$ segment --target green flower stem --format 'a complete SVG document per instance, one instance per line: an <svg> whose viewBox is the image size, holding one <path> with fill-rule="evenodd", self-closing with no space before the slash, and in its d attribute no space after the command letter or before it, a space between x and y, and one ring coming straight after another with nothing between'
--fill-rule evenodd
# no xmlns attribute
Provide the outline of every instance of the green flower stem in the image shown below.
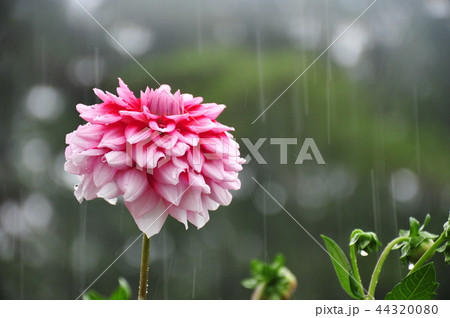
<svg viewBox="0 0 450 318"><path fill-rule="evenodd" d="M433 244L422 256L414 265L414 266L410 271L408 274L409 275L421 267L428 259L432 257L436 249L443 243L447 240L447 238L443 232L440 236Z"/></svg>
<svg viewBox="0 0 450 318"><path fill-rule="evenodd" d="M150 248L150 238L147 237L145 233L143 233L142 250L141 259L140 274L139 289L138 296L138 300L145 300L147 299L147 295L148 273L149 264Z"/></svg>
<svg viewBox="0 0 450 318"><path fill-rule="evenodd" d="M350 245L350 255L353 271L354 277L358 284L358 285L361 295L364 295L364 289L361 280L360 276L357 262L357 258L354 245Z"/></svg>
<svg viewBox="0 0 450 318"><path fill-rule="evenodd" d="M394 246L403 241L405 241L409 239L408 237L398 237L389 243L383 251L379 259L378 260L373 272L370 283L367 296L366 297L367 300L373 300L374 298L375 291L381 271L383 265L387 257Z"/></svg>

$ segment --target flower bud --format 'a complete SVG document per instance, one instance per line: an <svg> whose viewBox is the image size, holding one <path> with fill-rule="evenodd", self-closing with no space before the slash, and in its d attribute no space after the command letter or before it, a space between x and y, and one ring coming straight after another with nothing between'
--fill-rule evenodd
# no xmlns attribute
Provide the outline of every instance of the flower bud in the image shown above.
<svg viewBox="0 0 450 318"><path fill-rule="evenodd" d="M409 231L405 230L400 230L399 237L404 237L408 239L400 243L395 246L394 249L398 249L401 248L401 254L400 259L405 262L414 264L420 259L433 244L438 235L433 234L426 231L424 231L425 226L429 223L430 219L430 215L428 213L422 225L420 225L419 221L412 217L410 219L410 227Z"/></svg>
<svg viewBox="0 0 450 318"><path fill-rule="evenodd" d="M365 232L359 229L355 229L352 233L350 237L350 241L349 246L355 246L357 253L365 256L373 252L378 250L378 246L382 245L378 239L376 234L372 232Z"/></svg>
<svg viewBox="0 0 450 318"><path fill-rule="evenodd" d="M407 261L413 264L415 264L428 250L433 244L434 242L433 240L428 238L429 239L426 239L415 248L410 250L407 256Z"/></svg>

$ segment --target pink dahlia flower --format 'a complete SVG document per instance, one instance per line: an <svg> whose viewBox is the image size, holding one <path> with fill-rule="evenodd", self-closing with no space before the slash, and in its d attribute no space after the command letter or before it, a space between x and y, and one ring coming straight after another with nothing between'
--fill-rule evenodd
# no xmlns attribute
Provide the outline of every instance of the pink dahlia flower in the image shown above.
<svg viewBox="0 0 450 318"><path fill-rule="evenodd" d="M169 86L163 85L155 90L147 88L138 99L120 78L117 96L94 88L95 93L103 102L90 106L78 104L77 109L81 117L88 122L66 136L66 156L65 171L80 176L80 182L75 191L75 196L80 202L84 199L102 198L113 204L122 196L126 205L140 229L149 237L158 233L169 214L188 228L188 221L200 229L209 219L209 211L217 209L221 205L229 205L233 196L228 191L240 189L238 173L242 168L243 159L239 157L239 147L229 132L234 129L218 123L216 119L226 106L213 103L203 103L203 98L177 92L172 94Z"/></svg>

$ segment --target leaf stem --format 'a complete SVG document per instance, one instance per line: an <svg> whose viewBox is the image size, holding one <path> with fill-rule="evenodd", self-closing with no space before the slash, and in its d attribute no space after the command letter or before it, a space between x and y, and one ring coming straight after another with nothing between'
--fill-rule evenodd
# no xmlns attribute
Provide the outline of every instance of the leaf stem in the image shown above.
<svg viewBox="0 0 450 318"><path fill-rule="evenodd" d="M371 300L375 299L374 296L380 273L384 263L391 250L392 250L394 246L403 241L405 241L409 239L408 237L397 237L397 238L390 242L383 251L378 260L373 272L370 283L367 296L366 297L367 300Z"/></svg>
<svg viewBox="0 0 450 318"><path fill-rule="evenodd" d="M149 266L150 246L150 240L145 233L143 233L142 250L141 259L140 274L139 289L138 296L138 300L146 300L147 298L148 273Z"/></svg>
<svg viewBox="0 0 450 318"><path fill-rule="evenodd" d="M354 245L350 245L350 255L351 261L354 277L358 284L359 292L360 290L361 295L364 295L364 290L360 276L357 262L357 258Z"/></svg>
<svg viewBox="0 0 450 318"><path fill-rule="evenodd" d="M428 259L432 257L436 249L443 243L447 240L447 239L444 232L440 236L433 244L422 256L414 265L414 266L410 271L407 276L414 272L422 266Z"/></svg>

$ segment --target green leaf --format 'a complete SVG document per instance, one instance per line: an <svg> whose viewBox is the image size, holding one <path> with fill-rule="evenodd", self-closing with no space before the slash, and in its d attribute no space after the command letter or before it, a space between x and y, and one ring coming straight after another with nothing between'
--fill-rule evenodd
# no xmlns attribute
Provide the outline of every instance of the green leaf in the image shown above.
<svg viewBox="0 0 450 318"><path fill-rule="evenodd" d="M264 266L264 265L265 264L260 261L255 259L253 260L252 260L250 264L251 272L254 275L262 274Z"/></svg>
<svg viewBox="0 0 450 318"><path fill-rule="evenodd" d="M128 283L124 278L121 277L118 279L119 285L115 291L113 292L109 298L111 300L130 300L132 295L131 289Z"/></svg>
<svg viewBox="0 0 450 318"><path fill-rule="evenodd" d="M83 300L107 300L107 298L100 294L94 291L90 291L82 295Z"/></svg>
<svg viewBox="0 0 450 318"><path fill-rule="evenodd" d="M132 294L131 289L128 283L125 278L121 277L118 279L119 285L113 292L109 297L104 296L93 290L91 290L86 293L82 296L83 300L127 300L131 299Z"/></svg>
<svg viewBox="0 0 450 318"><path fill-rule="evenodd" d="M284 266L285 262L285 259L283 255L281 254L277 254L272 264L272 268L274 269L278 269Z"/></svg>
<svg viewBox="0 0 450 318"><path fill-rule="evenodd" d="M435 250L438 252L444 253L444 260L447 265L449 265L450 263L450 241L447 241L447 242Z"/></svg>
<svg viewBox="0 0 450 318"><path fill-rule="evenodd" d="M420 230L421 230L420 224L418 220L413 217L410 217L410 236L414 236L418 235L419 231Z"/></svg>
<svg viewBox="0 0 450 318"><path fill-rule="evenodd" d="M449 238L450 238L450 214L449 212L449 217L447 222L445 223L443 227L444 227L444 232L446 237Z"/></svg>
<svg viewBox="0 0 450 318"><path fill-rule="evenodd" d="M385 300L430 300L434 299L436 295L436 291L439 285L436 281L436 276L435 269L433 263L428 263L417 270L410 275L406 276L401 282L394 287L392 291L387 294Z"/></svg>
<svg viewBox="0 0 450 318"><path fill-rule="evenodd" d="M253 289L258 285L258 280L254 278L249 278L242 280L242 282L241 283L244 288Z"/></svg>
<svg viewBox="0 0 450 318"><path fill-rule="evenodd" d="M362 299L363 295L359 295L357 285L353 276L352 270L346 256L342 250L335 241L324 235L320 235L324 241L329 254L336 273L340 283L342 287L347 293L350 297L357 299Z"/></svg>

